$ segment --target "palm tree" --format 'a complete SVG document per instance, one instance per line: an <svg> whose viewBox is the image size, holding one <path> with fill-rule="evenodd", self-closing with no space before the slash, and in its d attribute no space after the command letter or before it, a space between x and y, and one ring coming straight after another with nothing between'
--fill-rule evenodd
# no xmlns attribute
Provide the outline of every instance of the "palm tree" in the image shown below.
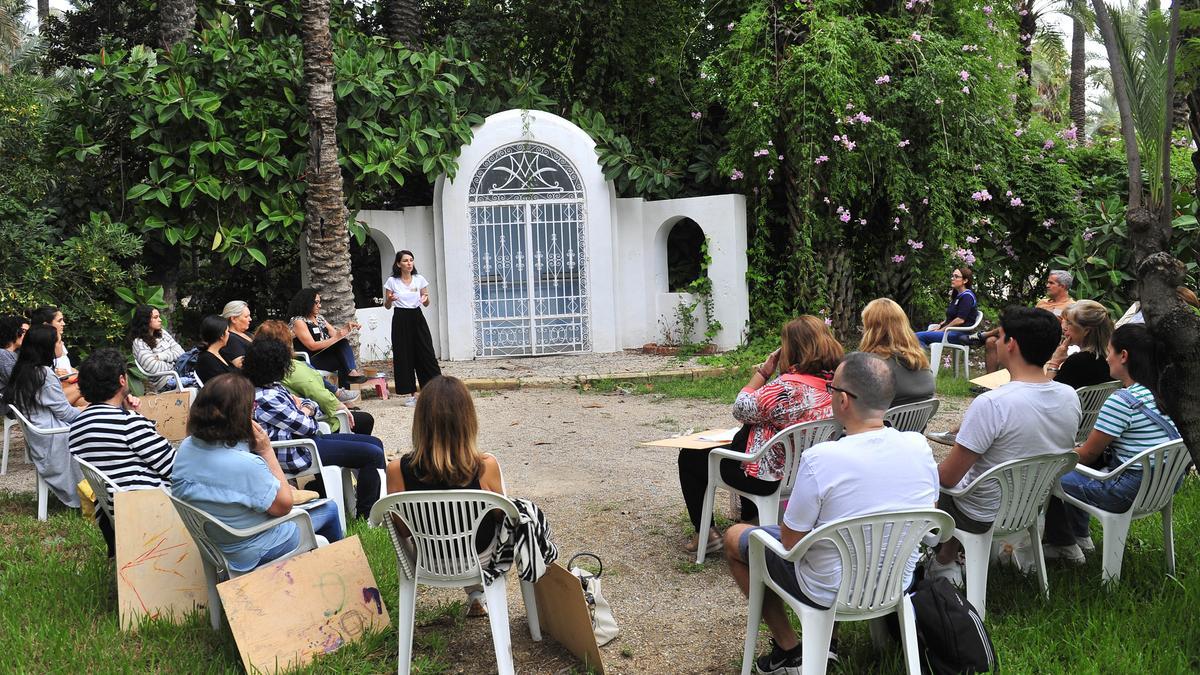
<svg viewBox="0 0 1200 675"><path fill-rule="evenodd" d="M383 0L383 7L384 23L388 38L394 42L398 42L410 50L419 50L423 43L423 19L418 0Z"/></svg>
<svg viewBox="0 0 1200 675"><path fill-rule="evenodd" d="M1088 32L1084 19L1086 4L1084 0L1069 0L1072 23L1072 38L1070 60L1069 103L1070 117L1081 139L1085 133L1086 121L1086 40Z"/></svg>
<svg viewBox="0 0 1200 675"><path fill-rule="evenodd" d="M305 231L311 284L320 290L324 302L323 313L336 324L344 324L354 318L353 287L349 250L348 213L344 203L342 175L339 165L336 131L337 113L333 89L334 73L332 58L332 43L329 24L330 8L329 0L301 0L301 36L303 47L303 69L308 110L309 148L306 171L305 212Z"/></svg>
<svg viewBox="0 0 1200 675"><path fill-rule="evenodd" d="M159 14L159 32L160 46L166 50L170 50L175 44L187 41L196 24L196 0L158 0Z"/></svg>

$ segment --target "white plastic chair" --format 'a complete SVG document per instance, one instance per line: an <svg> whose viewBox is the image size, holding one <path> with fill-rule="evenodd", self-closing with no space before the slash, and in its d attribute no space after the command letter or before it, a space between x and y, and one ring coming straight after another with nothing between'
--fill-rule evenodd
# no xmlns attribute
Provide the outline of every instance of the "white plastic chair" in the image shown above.
<svg viewBox="0 0 1200 675"><path fill-rule="evenodd" d="M972 324L941 329L943 333L942 342L930 344L930 355L931 369L936 379L941 365L942 350L949 349L953 351L952 355L956 378L959 372L958 358L961 354L966 378L970 380L970 368L969 364L970 346L952 343L949 340L952 333L969 333L977 330L983 319L982 311L977 310L975 319Z"/></svg>
<svg viewBox="0 0 1200 675"><path fill-rule="evenodd" d="M136 372L147 384L151 385L150 389L155 390L147 393L161 393L166 390L158 390L159 383L164 382L170 377L174 377L175 384L171 391L180 392L184 390L182 377L177 371L172 370L151 374L142 369L141 366L134 361L133 366Z"/></svg>
<svg viewBox="0 0 1200 675"><path fill-rule="evenodd" d="M1102 472L1080 465L1074 470L1095 480L1110 481L1136 466L1141 466L1142 481L1137 494L1129 509L1123 513L1113 513L1082 501L1064 492L1060 484L1055 485L1054 494L1068 504L1083 510L1100 521L1102 528L1102 579L1106 582L1117 582L1120 578L1124 549L1131 522L1162 511L1165 561L1169 575L1175 573L1175 564L1172 513L1173 498L1176 487L1191 465L1191 455L1181 439L1163 443L1141 452L1111 471Z"/></svg>
<svg viewBox="0 0 1200 675"><path fill-rule="evenodd" d="M697 564L703 563L706 556L706 545L713 515L716 490L720 487L743 496L750 500L757 506L759 525L774 525L778 523L779 513L783 500L790 496L795 480L801 453L816 444L836 438L842 431L842 424L831 418L792 425L778 432L767 445L752 454L721 448L710 450L708 457L708 487L703 504L696 560ZM783 477L775 493L768 495L753 495L742 492L724 482L721 476L720 463L723 458L743 462L756 461L779 444L783 445L785 452Z"/></svg>
<svg viewBox="0 0 1200 675"><path fill-rule="evenodd" d="M0 456L0 475L4 475L7 473L10 447L11 441L11 429L19 424L18 420L14 417L6 414L3 417L3 445L2 456ZM26 462L28 462L28 456L26 452Z"/></svg>
<svg viewBox="0 0 1200 675"><path fill-rule="evenodd" d="M381 498L373 507L370 514L370 525L386 527L395 549L398 561L399 603L396 618L399 633L398 672L407 675L410 671L417 585L454 588L483 583L499 675L514 675L505 576L501 575L488 584L484 582L479 556L475 547L476 534L484 520L492 518L492 511L499 510L512 519L517 516L516 507L504 496L484 490L405 491ZM541 641L541 635L533 583L521 581L521 590L526 609L528 625L533 641ZM412 537L405 537L398 530L392 517L394 513L410 531Z"/></svg>
<svg viewBox="0 0 1200 675"><path fill-rule="evenodd" d="M1076 392L1080 402L1082 413L1081 423L1075 438L1076 445L1080 445L1086 441L1096 422L1100 410L1104 403L1110 395L1122 386L1119 381L1112 381L1101 384L1077 388Z"/></svg>
<svg viewBox="0 0 1200 675"><path fill-rule="evenodd" d="M218 531L227 537L242 541L286 522L295 521L299 536L299 542L296 549L270 562L274 563L314 549L329 542L315 534L308 511L294 507L290 513L267 521L251 528L238 529L232 528L205 512L172 495L169 488L160 489L166 492L200 552L208 590L208 605L211 627L219 631L222 620L222 603L216 587L218 582L250 573L232 570L224 553L210 538L209 532Z"/></svg>
<svg viewBox="0 0 1200 675"><path fill-rule="evenodd" d="M294 358L301 361L310 366L312 366L312 362L309 353L302 351L294 351ZM336 373L329 371L318 369L313 367L323 378L331 381L332 383L336 378Z"/></svg>
<svg viewBox="0 0 1200 675"><path fill-rule="evenodd" d="M1028 532L1032 545L1037 573L1043 596L1048 598L1048 580L1041 540L1042 518L1052 490L1058 483L1059 479L1076 465L1078 454L1071 452L1039 455L1001 463L980 475L969 485L961 489L942 489L942 494L950 496L957 500L969 495L988 483L998 484L1000 490L999 509L991 527L987 532L975 534L958 530L954 534L962 543L966 560L967 599L977 610L981 619L985 618L987 585L992 538L1022 531Z"/></svg>
<svg viewBox="0 0 1200 675"><path fill-rule="evenodd" d="M749 541L749 608L741 674L750 675L755 652L765 592L768 587L793 609L800 621L803 659L802 670L803 675L818 675L826 672L828 651L835 621L861 621L879 618L895 612L899 617L902 644L908 674L920 673L914 609L904 586L904 572L910 559L927 534L937 531L941 541L947 540L954 529L952 518L942 510L928 509L875 514L838 520L817 528L805 536L789 551L777 540L761 530L752 531ZM834 545L840 554L841 582L834 605L829 610L820 610L801 602L782 589L767 572L765 553L768 549L791 563L803 558L814 545L824 542ZM878 636L877 625L873 625L872 636Z"/></svg>
<svg viewBox="0 0 1200 675"><path fill-rule="evenodd" d="M33 425L25 414L10 404L9 411L17 420L21 426L26 439L33 435L49 436L69 433L70 426L54 427L40 427ZM35 466L37 498L38 505L37 516L39 521L46 521L48 517L49 486L38 472ZM28 450L26 456L28 460Z"/></svg>
<svg viewBox="0 0 1200 675"><path fill-rule="evenodd" d="M73 458L80 466L85 478L91 487L98 506L102 508L115 530L115 519L113 505L114 497L110 497L108 490L110 487L114 493L126 491L126 489L121 487L102 473L99 469L90 463L78 457Z"/></svg>
<svg viewBox="0 0 1200 675"><path fill-rule="evenodd" d="M927 400L896 406L889 409L884 416L884 421L890 423L892 427L900 431L923 433L933 415L937 412L940 406L940 402L936 397Z"/></svg>
<svg viewBox="0 0 1200 675"><path fill-rule="evenodd" d="M323 465L315 441L305 438L285 441L275 441L271 443L273 449L293 447L304 447L308 449L312 460L310 466L305 470L293 473L283 470L284 476L290 480L309 475L321 477L325 490L326 497L335 503L343 532L346 532L347 511L353 514L354 502L353 470L332 465Z"/></svg>

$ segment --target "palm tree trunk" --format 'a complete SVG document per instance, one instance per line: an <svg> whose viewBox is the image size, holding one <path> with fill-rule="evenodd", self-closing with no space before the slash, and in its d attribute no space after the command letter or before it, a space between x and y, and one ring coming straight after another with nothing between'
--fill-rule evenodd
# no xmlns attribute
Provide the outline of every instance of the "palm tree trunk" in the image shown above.
<svg viewBox="0 0 1200 675"><path fill-rule="evenodd" d="M37 14L39 35L44 35L46 23L49 16L49 8L50 10L49 0L37 0Z"/></svg>
<svg viewBox="0 0 1200 675"><path fill-rule="evenodd" d="M196 25L196 5L195 0L159 0L159 32L160 46L166 50L170 50L175 44L187 41Z"/></svg>
<svg viewBox="0 0 1200 675"><path fill-rule="evenodd" d="M303 68L309 119L309 149L306 173L305 212L305 227L307 255L312 283L321 293L324 302L323 311L327 319L340 326L354 318L353 286L349 252L348 213L344 203L342 175L338 162L336 105L333 91L334 77L331 36L329 27L330 7L329 0L301 0L302 20Z"/></svg>
<svg viewBox="0 0 1200 675"><path fill-rule="evenodd" d="M1070 78L1069 103L1070 117L1077 131L1078 138L1082 140L1085 134L1086 112L1086 32L1084 24L1077 15L1072 17L1071 67ZM1076 14L1081 9L1079 0L1072 1Z"/></svg>
<svg viewBox="0 0 1200 675"><path fill-rule="evenodd" d="M1019 54L1017 60L1018 67L1024 73L1026 87L1032 87L1032 55L1033 39L1037 29L1037 17L1034 0L1025 0L1018 6L1025 12L1019 16ZM1021 99L1017 109L1018 118L1023 122L1027 122L1032 112L1032 103L1030 95Z"/></svg>
<svg viewBox="0 0 1200 675"><path fill-rule="evenodd" d="M398 42L410 50L417 51L423 46L423 21L417 0L385 0L383 5L384 17L384 23L388 38L394 42Z"/></svg>

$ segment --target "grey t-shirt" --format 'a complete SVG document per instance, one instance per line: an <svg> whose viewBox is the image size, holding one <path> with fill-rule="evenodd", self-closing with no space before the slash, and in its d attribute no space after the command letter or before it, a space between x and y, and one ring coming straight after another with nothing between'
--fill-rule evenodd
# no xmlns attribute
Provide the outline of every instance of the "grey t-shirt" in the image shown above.
<svg viewBox="0 0 1200 675"><path fill-rule="evenodd" d="M13 368L17 359L17 354L7 349L0 349L0 394L2 394L6 388Z"/></svg>
<svg viewBox="0 0 1200 675"><path fill-rule="evenodd" d="M1072 388L1059 382L1031 383L1015 381L1001 386L978 397L968 408L956 438L957 443L980 456L956 487L961 489L990 468L1007 461L1043 454L1070 452L1074 446L1074 438L1082 417L1078 396ZM999 506L1000 492L998 483L991 482L981 486L968 497L955 499L956 506L967 516L981 522L993 522Z"/></svg>
<svg viewBox="0 0 1200 675"><path fill-rule="evenodd" d="M935 387L935 379L932 372L929 368L910 370L903 365L895 355L887 360L894 377L895 390L892 407L927 400L934 397Z"/></svg>

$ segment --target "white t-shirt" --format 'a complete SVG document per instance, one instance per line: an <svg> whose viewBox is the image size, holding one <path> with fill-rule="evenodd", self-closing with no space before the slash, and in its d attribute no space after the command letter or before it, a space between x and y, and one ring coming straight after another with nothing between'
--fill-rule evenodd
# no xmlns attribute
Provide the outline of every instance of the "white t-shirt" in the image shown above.
<svg viewBox="0 0 1200 675"><path fill-rule="evenodd" d="M399 277L392 276L388 277L384 284L385 293L390 290L397 296L393 303L394 307L413 309L420 307L420 290L429 287L428 281L418 273L411 276L411 284L406 286Z"/></svg>
<svg viewBox="0 0 1200 675"><path fill-rule="evenodd" d="M838 440L818 444L803 452L798 470L797 479L782 522L795 531L808 532L834 520L879 512L916 509L932 509L938 495L938 470L930 447L922 434L886 429L851 435ZM833 544L826 542L814 546L795 566L800 587L811 600L829 606L834 603L841 580L840 555ZM907 565L904 585L908 586L919 555L917 551Z"/></svg>
<svg viewBox="0 0 1200 675"><path fill-rule="evenodd" d="M1082 418L1078 396L1070 386L1058 382L1030 383L1014 381L983 394L972 402L965 414L956 442L980 456L956 486L963 488L988 469L1004 462L1047 453L1064 453L1073 450L1075 436ZM993 522L999 506L1000 492L998 483L983 484L968 497L955 499L955 504L966 516L984 523Z"/></svg>

